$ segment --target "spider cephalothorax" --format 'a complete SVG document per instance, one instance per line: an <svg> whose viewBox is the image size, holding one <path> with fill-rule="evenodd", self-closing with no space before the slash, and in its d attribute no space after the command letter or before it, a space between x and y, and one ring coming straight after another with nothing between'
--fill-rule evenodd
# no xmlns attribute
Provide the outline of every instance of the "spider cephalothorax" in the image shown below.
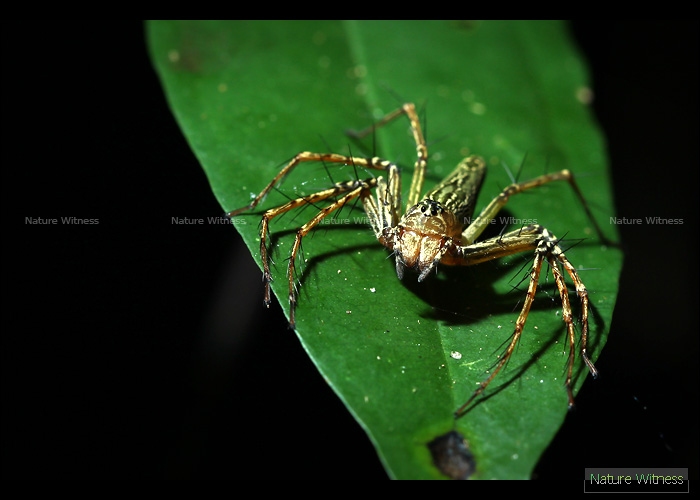
<svg viewBox="0 0 700 500"><path fill-rule="evenodd" d="M297 296L295 281L296 262L303 238L325 218L356 198L360 198L377 240L394 253L398 278L403 278L405 267L418 272L418 281L424 280L437 265L468 266L527 251L533 252L534 258L523 306L516 321L513 335L498 363L469 399L456 413L461 415L474 399L481 394L507 362L518 342L533 302L543 264L547 263L553 275L561 300L569 347L566 382L570 407L574 402L571 384L575 356L576 330L563 270L570 276L581 303L580 355L594 377L597 372L587 353L589 299L587 290L559 245L559 240L545 228L537 224L528 225L495 237L477 241L481 235L512 195L555 181L567 181L574 190L602 241L607 241L592 215L570 171L566 170L543 175L526 182L515 182L508 186L485 207L477 217L473 218L476 199L486 173L486 164L480 156L470 156L461 161L453 172L434 188L421 197L428 156L426 144L414 105L408 103L381 119L376 125L354 135L360 137L404 114L408 117L416 145L417 155L405 213L401 214L401 176L395 163L376 157L369 158L306 152L298 153L248 205L227 214L231 217L257 206L272 189L296 166L305 162L319 162L341 164L382 171L385 176L337 183L325 190L292 200L263 213L260 234L260 250L263 263L265 290L264 303L269 306L271 277L267 245L270 219L294 209L326 200L332 201L298 230L291 250L287 272L290 308L290 324L294 327Z"/></svg>

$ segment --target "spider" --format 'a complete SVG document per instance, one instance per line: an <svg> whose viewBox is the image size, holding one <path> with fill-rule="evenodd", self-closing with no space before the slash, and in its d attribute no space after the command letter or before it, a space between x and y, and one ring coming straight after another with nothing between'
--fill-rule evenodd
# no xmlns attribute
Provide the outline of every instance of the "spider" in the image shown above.
<svg viewBox="0 0 700 500"><path fill-rule="evenodd" d="M382 171L386 177L381 176L335 183L327 189L295 199L263 212L260 231L260 253L263 264L264 304L269 307L271 277L267 244L270 221L280 215L302 206L330 200L314 217L298 229L290 253L287 271L291 327L295 328L295 311L298 293L295 286L296 262L303 238L324 219L359 196L377 240L394 254L397 277L402 280L406 268L417 272L420 283L440 264L455 266L469 266L527 251L534 251L534 257L524 302L515 324L514 332L503 354L489 375L455 413L458 418L486 388L506 364L518 343L533 302L543 264L548 263L560 296L569 347L565 385L570 409L575 404L571 384L575 359L576 328L562 268L569 274L581 303L580 355L594 379L598 372L587 353L589 299L587 290L553 234L539 224L533 224L481 241L476 241L512 196L554 181L567 181L581 202L600 239L607 243L569 169L546 174L525 182L515 182L508 186L483 209L478 217L472 219L476 200L486 172L486 163L481 157L472 155L462 160L453 172L434 188L421 197L428 158L427 147L414 103L406 103L366 129L348 134L360 138L403 115L408 118L416 147L417 155L405 212L401 215L401 179L398 167L393 163L378 157L368 158L327 153L301 152L289 161L262 191L246 206L226 213L229 218L256 207L275 186L298 165L308 162L344 164Z"/></svg>

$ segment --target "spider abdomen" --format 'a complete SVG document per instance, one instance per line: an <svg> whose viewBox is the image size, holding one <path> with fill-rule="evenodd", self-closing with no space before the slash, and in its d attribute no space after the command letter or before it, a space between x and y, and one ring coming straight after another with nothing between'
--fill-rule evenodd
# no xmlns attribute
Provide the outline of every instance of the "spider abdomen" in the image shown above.
<svg viewBox="0 0 700 500"><path fill-rule="evenodd" d="M454 213L457 218L466 226L474 211L475 202L486 173L486 164L481 157L473 155L462 160L455 169L440 183L426 194L424 198L440 203L443 208Z"/></svg>

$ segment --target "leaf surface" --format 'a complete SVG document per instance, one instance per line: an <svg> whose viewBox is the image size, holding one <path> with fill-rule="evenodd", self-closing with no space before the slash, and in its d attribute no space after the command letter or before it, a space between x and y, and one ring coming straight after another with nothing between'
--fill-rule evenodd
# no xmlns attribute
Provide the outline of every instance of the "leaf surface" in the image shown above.
<svg viewBox="0 0 700 500"><path fill-rule="evenodd" d="M604 141L587 105L590 94L585 66L573 46L563 22L276 22L152 22L148 24L150 51L174 113L225 212L246 205L298 151L380 156L401 165L405 200L416 150L404 118L377 130L362 146L350 141L343 130L364 128L405 102L415 102L422 112L430 156L424 192L436 184L470 153L485 157L490 167L477 204L477 213L510 182L509 169L523 181L562 168L572 170L599 224L610 240L618 240L610 219L614 214ZM539 290L518 349L481 400L464 417L454 421L453 413L487 375L509 340L524 297L532 257L530 253L459 270L440 267L438 274L419 284L410 272L399 282L390 253L376 241L359 204L345 209L304 239L296 333L316 366L370 437L389 475L395 478L444 478L434 465L426 443L456 428L466 439L477 466L472 478L527 478L568 412L564 382L567 348L561 305L551 272L543 267ZM496 236L507 219L511 228L536 221L564 240L561 244L589 290L592 305L590 350L596 359L608 335L623 255L617 249L602 245L569 185L552 183L512 198L489 232ZM267 209L324 188L335 182L377 174L344 165L301 164L258 208ZM316 214L312 206L272 220L273 291L288 315L286 264L296 228ZM259 210L237 216L233 224L257 259L259 252ZM576 391L588 376L584 366L577 360ZM581 313L574 289L569 290L575 314Z"/></svg>

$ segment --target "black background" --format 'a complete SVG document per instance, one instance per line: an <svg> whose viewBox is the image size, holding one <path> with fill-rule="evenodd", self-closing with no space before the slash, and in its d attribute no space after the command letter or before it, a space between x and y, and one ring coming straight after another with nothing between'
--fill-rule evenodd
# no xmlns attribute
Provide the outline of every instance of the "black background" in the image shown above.
<svg viewBox="0 0 700 500"><path fill-rule="evenodd" d="M2 22L2 214L3 228L2 307L2 478L301 478L374 479L386 476L368 439L314 369L276 305L265 311L260 303L260 276L255 264L230 226L175 226L169 223L175 208L198 218L221 214L204 175L172 117L147 56L142 22ZM642 22L574 22L574 32L592 68L596 99L594 108L608 139L619 217L681 218L682 225L619 226L627 252L610 339L597 365L603 377L585 384L577 400L578 405L535 471L536 479L581 479L585 467L689 467L692 478L698 478L698 254L697 231L698 147L698 21ZM26 216L97 218L98 226L33 226L23 223Z"/></svg>

